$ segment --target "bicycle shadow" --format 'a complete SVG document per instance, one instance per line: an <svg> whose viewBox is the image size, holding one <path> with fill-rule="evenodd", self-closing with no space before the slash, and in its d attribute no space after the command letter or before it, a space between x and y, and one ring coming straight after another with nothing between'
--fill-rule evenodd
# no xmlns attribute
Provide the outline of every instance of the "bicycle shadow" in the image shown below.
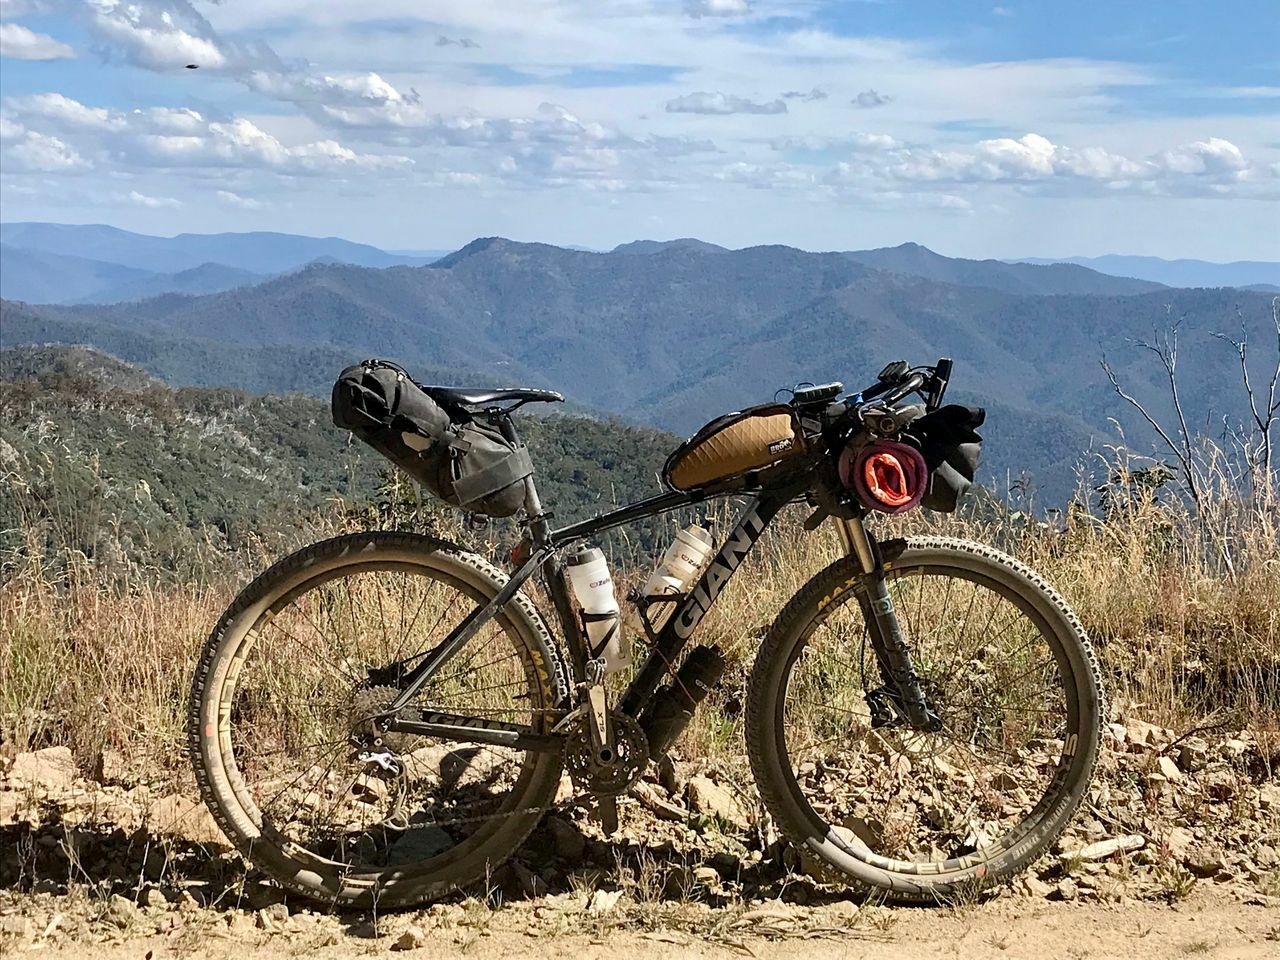
<svg viewBox="0 0 1280 960"><path fill-rule="evenodd" d="M828 889L796 871L795 856L781 844L752 857L740 842L709 827L705 831L668 825L668 833L684 833L687 843L657 836L652 823L624 821L623 834L605 839L591 824L574 820L567 810L546 815L514 857L496 866L485 878L439 901L445 905L479 901L492 908L549 901L589 900L594 891L621 891L637 902L658 907L697 903L713 910L750 901L775 900L808 906L850 899L850 893ZM360 935L365 913L337 910L284 892L224 843L173 835L167 824L127 824L44 801L26 810L22 820L0 824L0 893L47 894L57 897L83 895L105 901L115 894L136 902L250 915L278 904L341 915L351 934Z"/></svg>

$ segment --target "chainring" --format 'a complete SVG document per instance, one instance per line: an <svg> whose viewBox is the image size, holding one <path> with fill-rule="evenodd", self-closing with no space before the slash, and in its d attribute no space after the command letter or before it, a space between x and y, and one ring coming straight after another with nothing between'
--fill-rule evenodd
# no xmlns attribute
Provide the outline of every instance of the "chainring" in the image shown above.
<svg viewBox="0 0 1280 960"><path fill-rule="evenodd" d="M606 764L599 762L592 740L590 718L584 714L573 721L566 731L564 753L565 767L572 781L580 788L601 796L615 796L623 794L640 779L650 758L647 738L637 721L625 714L611 710L609 717L614 743L614 760Z"/></svg>

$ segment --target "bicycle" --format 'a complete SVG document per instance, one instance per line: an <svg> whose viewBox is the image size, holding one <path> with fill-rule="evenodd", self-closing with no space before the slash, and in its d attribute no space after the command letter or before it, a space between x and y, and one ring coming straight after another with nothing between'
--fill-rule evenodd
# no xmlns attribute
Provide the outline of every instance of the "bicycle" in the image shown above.
<svg viewBox="0 0 1280 960"><path fill-rule="evenodd" d="M514 854L555 800L563 769L596 803L606 833L617 824L617 804L679 730L652 723L655 701L681 685L680 656L731 578L785 505L803 501L816 508L805 528L834 523L844 555L812 577L786 604L759 648L749 678L744 719L749 760L765 807L785 836L835 875L896 901L937 901L1013 877L1061 835L1088 785L1099 747L1103 697L1099 667L1081 625L1064 600L1033 570L985 545L932 536L877 541L866 522L875 509L906 509L916 454L903 454L897 472L867 474L882 502L871 505L844 468L852 453L889 450L941 404L952 362L931 366L888 365L873 386L847 397L839 384L801 388L783 405L798 424L798 449L766 467L660 494L578 523L552 529L531 475L523 480L523 541L512 554L512 575L453 542L408 532L361 532L316 543L274 564L241 592L216 625L198 662L190 708L190 748L200 789L218 823L244 855L289 890L342 907L403 907L440 897L479 878ZM637 597L650 650L613 704L565 578L565 549L624 524L731 495L750 501L692 590L659 600L669 615L661 624L653 603ZM470 390L422 388L519 442L511 411L560 395L538 390ZM522 587L540 571L561 631L557 642Z"/></svg>

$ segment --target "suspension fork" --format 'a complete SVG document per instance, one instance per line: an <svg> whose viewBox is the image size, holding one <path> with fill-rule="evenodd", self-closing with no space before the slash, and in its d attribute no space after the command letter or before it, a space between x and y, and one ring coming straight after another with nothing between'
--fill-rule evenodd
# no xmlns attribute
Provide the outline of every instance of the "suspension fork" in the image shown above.
<svg viewBox="0 0 1280 960"><path fill-rule="evenodd" d="M921 679L914 667L908 643L902 632L886 583L882 558L878 546L860 518L834 518L841 544L847 556L856 560L863 575L856 591L868 628L884 687L867 695L869 700L887 693L915 730L940 731L942 722L925 695ZM871 701L874 726L883 724L883 706Z"/></svg>

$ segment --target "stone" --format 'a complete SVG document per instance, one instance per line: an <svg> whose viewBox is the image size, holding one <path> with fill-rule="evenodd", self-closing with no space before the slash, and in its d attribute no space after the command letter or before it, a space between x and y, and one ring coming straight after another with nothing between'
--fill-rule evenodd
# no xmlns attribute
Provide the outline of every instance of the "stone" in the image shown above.
<svg viewBox="0 0 1280 960"><path fill-rule="evenodd" d="M720 873L712 866L703 865L694 868L693 875L694 881L708 887L715 887L719 885L721 881Z"/></svg>
<svg viewBox="0 0 1280 960"><path fill-rule="evenodd" d="M1079 888L1076 882L1070 878L1065 878L1059 881L1054 890L1054 894L1056 899L1064 901L1073 901L1077 899L1079 895Z"/></svg>
<svg viewBox="0 0 1280 960"><path fill-rule="evenodd" d="M266 914L272 921L281 924L288 920L290 913L287 905L283 902L277 902L265 907L262 912Z"/></svg>
<svg viewBox="0 0 1280 960"><path fill-rule="evenodd" d="M1042 898L1048 898L1054 891L1054 887L1049 884L1044 882L1032 874L1028 874L1022 878L1022 886L1026 894L1033 897Z"/></svg>
<svg viewBox="0 0 1280 960"><path fill-rule="evenodd" d="M1169 743L1175 738L1172 731L1141 720L1132 719L1127 722L1128 739L1130 743L1142 747L1158 746Z"/></svg>
<svg viewBox="0 0 1280 960"><path fill-rule="evenodd" d="M1263 811L1280 810L1280 786L1272 785L1264 785L1260 788L1258 800L1259 806Z"/></svg>
<svg viewBox="0 0 1280 960"><path fill-rule="evenodd" d="M1223 742L1220 749L1223 757L1229 759L1237 759L1243 756L1247 751L1249 747L1248 743L1242 739L1232 738Z"/></svg>
<svg viewBox="0 0 1280 960"><path fill-rule="evenodd" d="M138 907L134 902L118 894L114 894L108 899L106 917L117 926L121 928L127 927L134 922L138 914Z"/></svg>
<svg viewBox="0 0 1280 960"><path fill-rule="evenodd" d="M406 951L419 949L427 945L428 939L427 933L420 926L412 925L404 930L391 946L391 950L398 951Z"/></svg>
<svg viewBox="0 0 1280 960"><path fill-rule="evenodd" d="M686 791L688 805L694 812L718 818L732 825L743 827L747 826L747 819L737 800L729 790L703 775L698 775L690 778L687 784Z"/></svg>
<svg viewBox="0 0 1280 960"><path fill-rule="evenodd" d="M1184 863L1193 874L1200 877L1211 877L1218 873L1225 865L1221 848L1209 843L1202 843L1194 846L1188 853L1184 859Z"/></svg>
<svg viewBox="0 0 1280 960"><path fill-rule="evenodd" d="M162 890L154 886L148 888L143 895L143 903L146 907L154 909L167 909L169 903L168 899Z"/></svg>
<svg viewBox="0 0 1280 960"><path fill-rule="evenodd" d="M1216 770L1202 775L1201 782L1205 793L1214 800L1221 801L1229 800L1235 796L1238 791L1238 780L1230 770Z"/></svg>
<svg viewBox="0 0 1280 960"><path fill-rule="evenodd" d="M1178 761L1179 765L1184 772L1192 773L1204 769L1208 761L1208 743L1200 738L1194 738L1183 743L1180 747Z"/></svg>
<svg viewBox="0 0 1280 960"><path fill-rule="evenodd" d="M578 863L583 859L586 848L586 839L574 824L562 817L550 817L547 821L547 827L551 835L556 855L560 858L571 863Z"/></svg>
<svg viewBox="0 0 1280 960"><path fill-rule="evenodd" d="M1167 781L1174 782L1181 780L1183 775L1181 770L1176 762L1168 756L1161 756L1156 763L1157 770Z"/></svg>
<svg viewBox="0 0 1280 960"><path fill-rule="evenodd" d="M32 752L17 754L8 775L12 787L38 787L52 793L68 790L73 785L78 773L70 748L63 746L55 746Z"/></svg>
<svg viewBox="0 0 1280 960"><path fill-rule="evenodd" d="M621 891L612 891L598 890L593 892L588 901L586 908L587 912L592 915L600 915L612 911L616 906L621 895Z"/></svg>
<svg viewBox="0 0 1280 960"><path fill-rule="evenodd" d="M1190 852L1195 840L1191 831L1181 827L1172 827L1163 838L1163 845L1168 851L1170 856L1182 862Z"/></svg>
<svg viewBox="0 0 1280 960"><path fill-rule="evenodd" d="M1142 848L1146 842L1144 836L1133 834L1095 842L1077 850L1064 852L1058 855L1063 862L1078 861L1089 863L1104 860L1122 851L1134 851Z"/></svg>
<svg viewBox="0 0 1280 960"><path fill-rule="evenodd" d="M1128 730L1123 724L1117 723L1107 723L1104 728L1104 737L1113 741L1118 745L1124 744L1128 738Z"/></svg>
<svg viewBox="0 0 1280 960"><path fill-rule="evenodd" d="M1007 771L1000 771L991 778L990 785L993 789L1003 792L1013 791L1021 785L1021 781L1016 777Z"/></svg>
<svg viewBox="0 0 1280 960"><path fill-rule="evenodd" d="M691 812L686 808L662 797L651 784L641 781L633 786L632 793L645 807L661 819L673 822L686 822Z"/></svg>
<svg viewBox="0 0 1280 960"><path fill-rule="evenodd" d="M202 802L177 794L173 794L158 800L150 807L146 819L146 826L153 835L174 837L220 850L231 850L231 845L208 809Z"/></svg>

